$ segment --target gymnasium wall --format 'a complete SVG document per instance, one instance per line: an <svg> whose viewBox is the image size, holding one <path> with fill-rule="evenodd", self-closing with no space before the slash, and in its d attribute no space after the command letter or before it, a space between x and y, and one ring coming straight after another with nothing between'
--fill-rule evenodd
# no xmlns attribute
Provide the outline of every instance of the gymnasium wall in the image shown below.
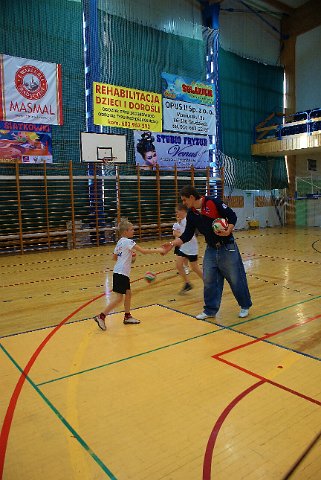
<svg viewBox="0 0 321 480"><path fill-rule="evenodd" d="M62 64L62 89L64 124L60 126L52 125L52 134L53 160L56 163L67 163L71 160L79 164L79 132L85 128L84 89L84 69L82 31L82 7L80 2L61 0L48 1L38 0L1 0L0 31L0 52L8 55Z"/></svg>
<svg viewBox="0 0 321 480"><path fill-rule="evenodd" d="M52 127L53 153L54 163L50 177L50 194L45 202L47 186L42 183L40 168L22 165L16 173L2 164L2 181L6 184L6 175L11 176L10 189L2 188L0 221L5 227L6 236L14 235L20 245L25 236L46 233L48 239L53 232L66 232L66 222L71 222L73 236L77 221L87 225L93 222L97 240L100 236L100 229L113 224L118 214L109 206L121 201L131 216L138 210L133 197L138 194L136 186L128 197L116 198L116 172L108 179L110 172L96 172L103 175L105 185L103 198L87 189L91 182L85 165L80 164L79 133L86 129L82 5L81 1L59 0L52 1L34 0L1 0L2 13L0 17L0 52L10 55L62 64L64 125ZM194 2L164 0L156 6L148 0L115 0L107 2L98 1L98 41L100 52L100 81L161 93L161 71L199 79L206 79L206 54L211 32L201 27L201 13ZM222 62L222 128L225 132L224 148L231 155L227 183L232 188L263 189L278 188L284 184L284 173L282 163L252 160L249 153L252 120L266 111L267 107L254 103L254 98L265 98L271 91L260 86L268 67L230 53ZM149 179L146 171L143 187L152 195L145 202L142 214L153 226L153 232L160 232L160 212L155 211L155 200L168 219L172 214L176 196L155 197L157 189L156 177ZM131 176L134 160L133 131L102 126L101 131L108 133L123 133L127 134L128 166L119 173ZM250 65L258 81L250 85L243 74ZM280 68L274 67L272 78L278 83ZM19 193L16 180L22 177L24 188ZM265 31L257 25L256 33L265 39ZM279 93L278 86L274 92L273 103L278 102ZM185 179L187 183L192 179L190 171ZM97 187L100 192L102 184L98 178ZM77 213L73 219L72 212L77 205ZM205 181L200 185L205 189Z"/></svg>
<svg viewBox="0 0 321 480"><path fill-rule="evenodd" d="M260 14L255 13L259 8L251 8L250 1L248 7L238 0L226 0L221 4L220 15L220 43L222 48L226 51L234 53L241 57L253 60L267 65L280 66L280 36L278 32L280 31L280 17L273 15L264 13L264 7L260 8ZM273 6L266 9L273 12Z"/></svg>
<svg viewBox="0 0 321 480"><path fill-rule="evenodd" d="M308 109L321 108L321 93L320 89L321 79L321 52L320 48L321 44L321 26L320 26L312 30L297 37L296 44L296 111L303 111Z"/></svg>
<svg viewBox="0 0 321 480"><path fill-rule="evenodd" d="M321 108L321 93L320 89L321 77L321 52L320 48L321 42L321 26L297 37L296 46L296 111L304 111L308 109ZM297 173L297 177L317 177L321 182L321 156L320 152L312 152L307 155L303 155L297 156L296 167ZM317 169L314 173L307 170L307 161L308 157L317 160ZM313 188L308 187L307 190L313 191ZM314 191L319 189L315 188Z"/></svg>

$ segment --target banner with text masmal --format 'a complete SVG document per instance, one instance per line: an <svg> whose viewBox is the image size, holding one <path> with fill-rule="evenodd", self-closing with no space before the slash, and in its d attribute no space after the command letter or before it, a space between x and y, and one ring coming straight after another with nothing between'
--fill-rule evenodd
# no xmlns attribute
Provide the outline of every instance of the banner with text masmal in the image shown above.
<svg viewBox="0 0 321 480"><path fill-rule="evenodd" d="M0 54L0 120L8 121L30 123L63 125L62 102L61 65L57 64L28 59Z"/></svg>
<svg viewBox="0 0 321 480"><path fill-rule="evenodd" d="M157 133L134 131L135 155L136 164L145 170L155 170L157 163L160 169L167 170L174 169L175 165L180 170L190 169L192 166L197 169L205 169L209 163L209 142L208 137L197 135L185 135L169 132Z"/></svg>

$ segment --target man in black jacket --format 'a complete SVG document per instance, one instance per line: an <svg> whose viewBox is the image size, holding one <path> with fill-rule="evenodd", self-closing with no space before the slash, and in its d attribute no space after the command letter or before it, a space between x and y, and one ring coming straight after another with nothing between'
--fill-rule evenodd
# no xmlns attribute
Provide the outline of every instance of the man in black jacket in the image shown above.
<svg viewBox="0 0 321 480"><path fill-rule="evenodd" d="M164 247L168 252L174 245L178 247L192 238L196 229L204 235L207 245L203 262L204 302L204 311L195 318L203 320L214 317L220 308L225 278L228 282L235 297L241 309L238 317L247 317L252 304L243 263L237 246L232 233L237 220L235 212L220 200L212 196L201 196L193 186L188 185L182 188L180 192L181 200L188 208L186 228L183 234ZM212 226L213 220L217 218L225 218L228 222L228 229L214 232Z"/></svg>

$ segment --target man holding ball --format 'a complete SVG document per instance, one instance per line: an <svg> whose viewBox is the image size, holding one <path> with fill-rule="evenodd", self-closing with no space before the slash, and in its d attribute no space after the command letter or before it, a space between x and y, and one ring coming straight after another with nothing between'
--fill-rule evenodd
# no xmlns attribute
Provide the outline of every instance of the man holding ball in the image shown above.
<svg viewBox="0 0 321 480"><path fill-rule="evenodd" d="M235 212L220 200L212 196L201 196L193 186L187 185L180 190L181 202L188 207L187 220L185 231L181 236L163 246L167 253L172 247L179 246L189 241L197 230L204 235L207 245L203 262L204 302L204 311L195 317L200 320L214 317L220 308L225 278L227 280L240 307L239 317L243 318L248 316L252 304L245 271L241 256L232 233L237 220ZM214 219L225 218L229 224L226 229L214 231L212 226Z"/></svg>

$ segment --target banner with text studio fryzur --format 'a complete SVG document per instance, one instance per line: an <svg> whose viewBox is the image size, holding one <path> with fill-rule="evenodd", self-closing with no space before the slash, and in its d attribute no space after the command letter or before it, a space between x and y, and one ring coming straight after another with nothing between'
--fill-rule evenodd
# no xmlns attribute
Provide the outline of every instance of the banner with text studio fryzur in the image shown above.
<svg viewBox="0 0 321 480"><path fill-rule="evenodd" d="M63 125L62 105L61 82L61 66L56 64L27 59L0 54L0 120L18 122L42 124L50 124Z"/></svg>
<svg viewBox="0 0 321 480"><path fill-rule="evenodd" d="M199 104L172 100L164 98L163 101L163 130L204 135L215 135L215 129L216 125L215 116L215 110L214 106L210 106Z"/></svg>
<svg viewBox="0 0 321 480"><path fill-rule="evenodd" d="M155 170L157 164L161 170L173 170L176 164L177 169L183 170L189 169L193 166L197 169L205 169L209 163L209 142L208 137L196 135L184 135L170 132L158 133L153 133L149 131L142 132L134 130L135 154L136 164L145 170Z"/></svg>
<svg viewBox="0 0 321 480"><path fill-rule="evenodd" d="M94 124L99 125L110 126L130 129L156 131L155 132L162 130L162 96L156 93L118 86L94 82L93 87Z"/></svg>

